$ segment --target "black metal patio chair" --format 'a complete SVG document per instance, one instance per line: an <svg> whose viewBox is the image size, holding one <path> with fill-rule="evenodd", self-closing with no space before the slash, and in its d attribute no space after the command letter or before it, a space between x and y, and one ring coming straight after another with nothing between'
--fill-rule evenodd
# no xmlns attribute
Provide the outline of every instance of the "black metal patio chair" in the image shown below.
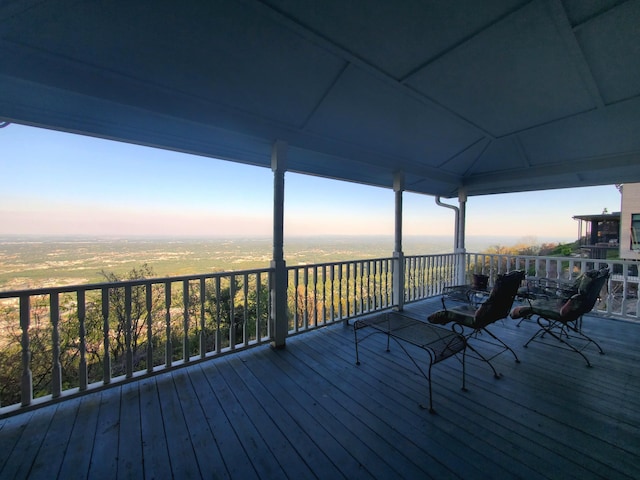
<svg viewBox="0 0 640 480"><path fill-rule="evenodd" d="M517 298L523 301L543 300L550 301L555 301L563 303L578 292L580 281L579 277L572 281L542 277L525 277L523 284L518 290ZM520 327L525 320L529 320L529 317L521 317L516 326Z"/></svg>
<svg viewBox="0 0 640 480"><path fill-rule="evenodd" d="M427 318L430 323L443 324L453 322L452 330L463 335L467 338L467 347L479 358L489 364L496 378L501 377L491 362L493 358L507 350L511 352L517 363L521 362L513 349L486 328L491 324L508 317L518 290L525 275L523 271L514 271L498 276L487 298L479 306L473 302L448 308L444 296L442 299L443 309L434 313ZM481 339L498 347L499 351L489 356L478 351L469 340L474 339L479 340L482 334L488 335L493 340Z"/></svg>
<svg viewBox="0 0 640 480"><path fill-rule="evenodd" d="M555 346L563 346L581 355L589 368L592 364L583 352L586 347L592 344L596 346L600 354L604 354L603 350L597 342L583 332L581 321L583 315L589 313L594 307L599 298L600 294L610 275L607 267L602 269L587 271L580 275L577 280L577 292L567 299L559 298L551 299L531 300L528 305L517 307L511 313L512 318L536 318L539 328L524 346L527 347L532 341L544 339L548 335L560 342Z"/></svg>

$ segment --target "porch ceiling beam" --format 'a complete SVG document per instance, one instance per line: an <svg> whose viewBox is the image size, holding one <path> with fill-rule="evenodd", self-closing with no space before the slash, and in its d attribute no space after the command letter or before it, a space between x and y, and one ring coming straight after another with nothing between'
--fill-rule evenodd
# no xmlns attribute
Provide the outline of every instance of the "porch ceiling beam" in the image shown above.
<svg viewBox="0 0 640 480"><path fill-rule="evenodd" d="M584 171L610 170L619 167L627 167L632 164L640 163L640 152L634 152L625 155L598 157L587 159L570 164L560 163L534 166L524 169L515 169L511 171L502 173L490 173L474 175L464 179L463 185L472 190L477 186L494 184L502 182L510 182L519 181L526 183L523 179L532 178L542 178L568 174L579 175ZM640 180L640 170L637 177L629 180L634 182Z"/></svg>
<svg viewBox="0 0 640 480"><path fill-rule="evenodd" d="M244 0L247 4L252 4L262 12L300 35L307 40L326 49L335 55L343 59L350 64L355 65L372 75L417 100L432 108L457 118L467 126L476 130L483 135L493 139L493 134L447 106L419 92L405 83L406 78L398 79L393 77L351 51L333 41L308 27L289 15L266 2L262 0Z"/></svg>

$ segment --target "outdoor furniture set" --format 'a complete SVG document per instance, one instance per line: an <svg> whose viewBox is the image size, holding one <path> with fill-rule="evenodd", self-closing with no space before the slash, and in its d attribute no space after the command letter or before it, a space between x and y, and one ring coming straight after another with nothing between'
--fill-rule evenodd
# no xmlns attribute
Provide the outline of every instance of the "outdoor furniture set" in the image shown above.
<svg viewBox="0 0 640 480"><path fill-rule="evenodd" d="M595 344L600 354L605 353L597 342L582 332L581 317L593 309L609 276L607 268L583 273L569 286L541 282L535 289L527 282L523 271L514 271L498 276L490 291L483 282L459 286L450 287L444 290L442 298L442 309L428 316L427 321L411 317L401 312L391 311L379 313L356 320L353 325L355 340L356 364L360 365L358 344L371 335L379 333L387 336L386 351L390 351L390 339L400 346L427 381L429 388L429 410L433 413L431 370L433 365L449 358L458 358L462 366L462 389L466 391L466 357L472 356L488 364L496 378L502 377L492 363L493 358L508 350L519 364L516 352L487 328L492 324L510 316L514 319L535 319L539 328L524 346L528 346L533 341L542 341L547 344L563 347L580 354L591 368L591 364L582 351L590 344ZM423 366L415 357L418 350L426 351L427 365ZM517 296L522 304L512 308ZM480 341L490 347L477 348ZM443 328L448 323L452 324L451 329ZM454 301L454 306L447 305Z"/></svg>
<svg viewBox="0 0 640 480"><path fill-rule="evenodd" d="M582 350L592 344L597 348L600 354L604 354L603 350L597 342L582 331L582 316L593 309L610 275L608 268L606 268L586 272L577 277L576 281L568 288L559 289L555 297L547 291L539 298L529 299L528 304L514 308L511 314L512 319L530 319L535 318L539 327L535 334L526 342L525 347L535 340L544 340L547 335L558 341L556 342L544 342L550 345L565 347L581 355L588 367L592 366L589 360Z"/></svg>

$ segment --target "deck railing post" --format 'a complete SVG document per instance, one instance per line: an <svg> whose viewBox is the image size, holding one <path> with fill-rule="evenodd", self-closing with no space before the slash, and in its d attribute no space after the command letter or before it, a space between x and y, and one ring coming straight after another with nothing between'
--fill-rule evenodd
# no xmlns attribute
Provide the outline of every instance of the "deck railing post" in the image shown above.
<svg viewBox="0 0 640 480"><path fill-rule="evenodd" d="M273 325L271 343L272 348L284 348L288 331L287 298L287 291L288 277L283 247L284 243L284 178L287 165L287 143L278 140L272 147L272 169L274 176L273 223L273 254L271 266L275 280L271 286L271 321Z"/></svg>
<svg viewBox="0 0 640 480"><path fill-rule="evenodd" d="M111 379L111 359L109 337L110 339L109 312L109 287L103 288L101 293L102 297L103 334L103 348L104 352L103 363L103 382L105 385L110 383Z"/></svg>
<svg viewBox="0 0 640 480"><path fill-rule="evenodd" d="M165 356L165 365L167 368L171 367L172 363L173 348L171 334L171 305L172 301L171 294L171 281L165 281L165 332L166 337Z"/></svg>
<svg viewBox="0 0 640 480"><path fill-rule="evenodd" d="M206 309L205 311L206 291L206 283L204 277L200 279L200 290L199 294L200 298L200 321L199 342L200 358L203 359L206 357L206 340L205 321ZM259 292L259 285L258 290Z"/></svg>
<svg viewBox="0 0 640 480"><path fill-rule="evenodd" d="M60 361L60 346L59 323L60 318L59 299L59 295L53 292L50 296L50 316L52 327L52 367L51 388L52 398L56 398L60 396L62 391L62 371Z"/></svg>
<svg viewBox="0 0 640 480"><path fill-rule="evenodd" d="M190 341L189 337L190 319L190 283L188 280L184 280L183 283L183 360L186 364L190 358Z"/></svg>
<svg viewBox="0 0 640 480"><path fill-rule="evenodd" d="M393 302L398 311L402 311L404 307L405 293L405 268L404 255L402 249L402 223L403 203L404 175L398 171L394 177L394 182L393 186L395 197L395 245L393 254L394 262L393 291Z"/></svg>
<svg viewBox="0 0 640 480"><path fill-rule="evenodd" d="M393 263L394 263L392 280L393 286L393 304L400 312L404 307L404 300L405 294L404 290L405 278L405 261L403 252L394 252L393 257Z"/></svg>
<svg viewBox="0 0 640 480"><path fill-rule="evenodd" d="M153 320L152 309L153 305L152 298L152 291L153 285L149 283L146 284L145 293L146 318L147 334L147 348L146 353L147 369L147 373L153 373Z"/></svg>
<svg viewBox="0 0 640 480"><path fill-rule="evenodd" d="M125 288L125 341L125 372L126 378L131 378L133 375L133 361L132 338L132 285L126 285Z"/></svg>
<svg viewBox="0 0 640 480"><path fill-rule="evenodd" d="M86 356L86 309L85 290L78 290L77 295L77 306L79 326L80 348L80 356L78 376L79 376L79 391L86 391L88 384L88 372Z"/></svg>
<svg viewBox="0 0 640 480"><path fill-rule="evenodd" d="M30 299L29 295L24 295L20 297L20 325L22 333L21 338L22 359L21 394L21 405L26 406L30 405L33 397L33 386L31 366L31 357L29 331L30 321Z"/></svg>
<svg viewBox="0 0 640 480"><path fill-rule="evenodd" d="M456 263L456 283L461 285L466 283L466 275L467 275L465 263L466 255L466 235L465 231L466 219L466 206L467 196L464 189L460 189L458 200L459 200L459 212L457 220L457 233L455 254L457 254Z"/></svg>

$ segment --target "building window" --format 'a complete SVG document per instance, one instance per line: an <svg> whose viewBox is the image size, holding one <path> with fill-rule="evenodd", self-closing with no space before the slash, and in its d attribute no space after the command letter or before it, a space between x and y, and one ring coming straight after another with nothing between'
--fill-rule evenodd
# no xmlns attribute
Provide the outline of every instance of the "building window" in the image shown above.
<svg viewBox="0 0 640 480"><path fill-rule="evenodd" d="M631 250L640 251L640 214L632 214L631 223Z"/></svg>

